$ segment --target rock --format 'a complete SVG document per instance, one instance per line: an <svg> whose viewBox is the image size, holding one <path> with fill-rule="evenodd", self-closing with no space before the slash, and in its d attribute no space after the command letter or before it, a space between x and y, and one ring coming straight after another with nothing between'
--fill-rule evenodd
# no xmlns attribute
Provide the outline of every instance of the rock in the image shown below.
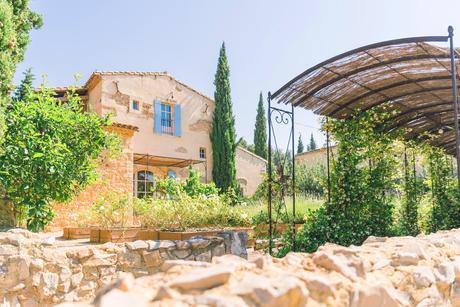
<svg viewBox="0 0 460 307"><path fill-rule="evenodd" d="M10 244L0 244L0 256L9 256L18 254L18 247Z"/></svg>
<svg viewBox="0 0 460 307"><path fill-rule="evenodd" d="M224 238L225 246L227 253L229 250L230 254L231 254L247 259L248 255L247 254L247 250L246 243L247 245L248 236L246 232L219 232L218 231L217 236Z"/></svg>
<svg viewBox="0 0 460 307"><path fill-rule="evenodd" d="M87 267L108 266L115 265L117 261L117 255L115 254L107 254L97 253L99 254L95 254L92 256L87 260L83 262L83 265Z"/></svg>
<svg viewBox="0 0 460 307"><path fill-rule="evenodd" d="M166 299L174 299L179 300L180 296L180 293L174 290L163 285L162 287L161 285L152 301L156 301Z"/></svg>
<svg viewBox="0 0 460 307"><path fill-rule="evenodd" d="M450 293L450 299L452 306L460 306L460 283L456 282L455 281L451 288Z"/></svg>
<svg viewBox="0 0 460 307"><path fill-rule="evenodd" d="M205 268L210 266L210 264L206 262L198 261L178 260L166 260L163 264L161 268L162 271L167 271L172 268L178 266L197 267Z"/></svg>
<svg viewBox="0 0 460 307"><path fill-rule="evenodd" d="M386 242L388 238L386 237L382 237L370 236L362 243L364 244L375 243Z"/></svg>
<svg viewBox="0 0 460 307"><path fill-rule="evenodd" d="M143 255L144 263L145 261L147 267L159 267L163 263L163 259L161 258L160 253L158 250L153 250L155 251L149 252L144 251L142 255Z"/></svg>
<svg viewBox="0 0 460 307"><path fill-rule="evenodd" d="M372 286L362 286L354 292L352 297L350 307L360 307L381 306L390 307L409 306L409 300L405 297L395 289L388 286L378 285Z"/></svg>
<svg viewBox="0 0 460 307"><path fill-rule="evenodd" d="M59 276L55 273L48 272L44 272L42 273L41 274L41 280L40 287L38 288L40 295L42 298L46 298L50 297L55 294L56 291L58 286Z"/></svg>
<svg viewBox="0 0 460 307"><path fill-rule="evenodd" d="M148 301L142 298L142 296L132 294L132 293L125 292L118 289L114 289L100 297L96 306L101 307L113 307L138 306L142 307L143 306L148 306Z"/></svg>
<svg viewBox="0 0 460 307"><path fill-rule="evenodd" d="M243 280L232 286L231 293L253 301L258 305L263 306L293 306L304 306L307 300L308 290L303 285L301 281L293 277L287 276L281 276L269 279L265 277L252 274L247 274Z"/></svg>
<svg viewBox="0 0 460 307"><path fill-rule="evenodd" d="M315 264L324 268L328 270L335 271L354 281L357 280L358 276L354 269L348 266L345 258L340 256L328 254L324 252L316 252L312 259Z"/></svg>
<svg viewBox="0 0 460 307"><path fill-rule="evenodd" d="M437 284L443 286L449 286L455 281L455 277L454 266L451 262L443 262L434 273L436 280Z"/></svg>
<svg viewBox="0 0 460 307"><path fill-rule="evenodd" d="M234 267L224 266L215 266L210 268L197 269L186 273L176 278L170 283L170 287L174 288L178 288L183 290L202 289L206 289L215 287L223 284L227 282L234 270Z"/></svg>
<svg viewBox="0 0 460 307"><path fill-rule="evenodd" d="M225 252L225 247L223 245L219 245L215 247L214 247L211 252L212 253L212 257L216 257L224 255L226 251Z"/></svg>
<svg viewBox="0 0 460 307"><path fill-rule="evenodd" d="M157 249L164 250L171 250L175 248L176 246L174 242L172 241L163 240L159 241L147 241L149 251L154 250L159 250Z"/></svg>
<svg viewBox="0 0 460 307"><path fill-rule="evenodd" d="M391 265L396 266L417 265L419 261L419 258L417 254L409 252L397 252L392 256L392 260Z"/></svg>
<svg viewBox="0 0 460 307"><path fill-rule="evenodd" d="M38 259L32 259L30 263L30 268L33 270L42 271L44 268L44 261L42 259L36 258Z"/></svg>
<svg viewBox="0 0 460 307"><path fill-rule="evenodd" d="M137 240L133 242L126 242L125 244L128 249L132 251L137 250L148 249L149 247L148 243L145 241L139 240Z"/></svg>
<svg viewBox="0 0 460 307"><path fill-rule="evenodd" d="M426 266L420 266L415 269L414 268L413 275L414 281L417 286L418 287L422 288L424 287L428 287L436 281L435 277L431 268Z"/></svg>
<svg viewBox="0 0 460 307"><path fill-rule="evenodd" d="M337 288L341 285L341 281L333 278L325 274L316 273L308 272L299 272L294 275L303 281L306 285L308 289L312 296L316 299L321 299L325 296L335 296L335 292Z"/></svg>
<svg viewBox="0 0 460 307"><path fill-rule="evenodd" d="M182 249L178 250L173 250L172 253L175 257L180 259L184 259L190 256L191 254L191 250L189 249Z"/></svg>
<svg viewBox="0 0 460 307"><path fill-rule="evenodd" d="M202 306L235 307L247 307L248 305L243 299L237 296L225 296L225 297L217 295L209 294L197 296L192 299L185 299L185 301L191 305L196 306Z"/></svg>
<svg viewBox="0 0 460 307"><path fill-rule="evenodd" d="M181 241L177 240L173 242L175 243L177 249L180 250L191 249L192 247L191 243L187 241Z"/></svg>
<svg viewBox="0 0 460 307"><path fill-rule="evenodd" d="M200 236L196 236L198 237L191 237L193 238L187 241L191 244L191 248L194 249L203 249L208 247L211 243L211 241L209 240L207 240Z"/></svg>
<svg viewBox="0 0 460 307"><path fill-rule="evenodd" d="M209 250L195 256L195 260L198 261L203 262L210 262L212 258L212 254L210 250Z"/></svg>
<svg viewBox="0 0 460 307"><path fill-rule="evenodd" d="M83 278L84 277L82 272L78 272L80 273L73 274L71 277L71 286L75 288L79 286Z"/></svg>

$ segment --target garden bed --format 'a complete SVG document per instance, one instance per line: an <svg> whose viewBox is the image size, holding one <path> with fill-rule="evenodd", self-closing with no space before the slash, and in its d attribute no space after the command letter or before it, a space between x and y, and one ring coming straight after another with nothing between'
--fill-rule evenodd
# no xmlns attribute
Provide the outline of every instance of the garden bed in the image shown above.
<svg viewBox="0 0 460 307"><path fill-rule="evenodd" d="M90 243L101 243L112 242L116 243L129 242L137 240L137 236L141 228L137 227L130 228L121 228L105 229L97 228L91 229L90 236Z"/></svg>
<svg viewBox="0 0 460 307"><path fill-rule="evenodd" d="M85 239L90 238L91 229L95 228L93 227L67 227L63 228L63 238L69 240L81 239Z"/></svg>

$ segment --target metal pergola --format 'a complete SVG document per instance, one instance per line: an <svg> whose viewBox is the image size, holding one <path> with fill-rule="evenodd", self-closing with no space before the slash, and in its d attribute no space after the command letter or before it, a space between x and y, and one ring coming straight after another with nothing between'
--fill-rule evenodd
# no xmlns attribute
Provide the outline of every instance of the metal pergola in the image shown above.
<svg viewBox="0 0 460 307"><path fill-rule="evenodd" d="M273 123L287 124L284 121L272 120L272 115L276 112L279 118L283 113L293 122L295 106L310 110L316 114L339 119L349 119L358 111L365 111L385 103L389 104L391 110L397 114L389 118L388 132L400 129L404 132L403 137L407 139L423 138L427 132L432 135L428 141L434 146L445 149L446 153L456 156L458 166L460 166L458 108L457 67L459 52L453 45L453 26L448 26L448 36L432 36L414 37L391 40L368 45L340 54L311 67L294 78L268 97L268 120L269 130L268 147L272 149ZM270 254L273 240L272 223L272 215L273 175L271 150L269 150L269 162L268 206L269 218ZM274 99L280 104L291 105L291 111L286 111L271 105ZM329 135L327 135L327 171L329 179ZM458 186L460 190L460 167L457 167ZM449 48L437 46L438 44L449 42ZM293 214L295 217L295 193L293 193ZM291 181L295 186L295 175L293 171ZM293 123L289 143L294 134ZM328 178L328 188L330 196L330 182Z"/></svg>

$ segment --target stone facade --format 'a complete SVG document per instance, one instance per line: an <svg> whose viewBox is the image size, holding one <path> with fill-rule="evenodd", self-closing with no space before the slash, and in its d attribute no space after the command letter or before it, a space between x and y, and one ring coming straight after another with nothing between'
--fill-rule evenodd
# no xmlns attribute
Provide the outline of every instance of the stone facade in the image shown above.
<svg viewBox="0 0 460 307"><path fill-rule="evenodd" d="M266 171L267 165L267 161L264 159L245 149L237 146L236 153L236 175L244 196L251 196L256 192L259 185L263 182Z"/></svg>
<svg viewBox="0 0 460 307"><path fill-rule="evenodd" d="M345 247L332 244L326 244L313 254L299 253L291 253L280 259L267 256L255 257L249 261L229 255L214 258L211 265L204 267L188 264L163 270L150 276L141 277L135 280L123 278L99 294L93 303L100 307L113 307L124 306L122 302L136 302L136 306L279 306L290 307L305 306L310 307L319 306L386 307L409 306L425 307L432 306L460 306L460 229L413 237L370 237L360 246ZM119 287L120 283L126 283L131 280L130 287Z"/></svg>
<svg viewBox="0 0 460 307"><path fill-rule="evenodd" d="M131 195L133 190L133 147L132 140L135 130L122 127L115 126L111 127L107 127L108 132L116 134L120 137L122 148L122 152L114 155L102 154L99 160L99 165L97 169L97 178L95 182L87 187L68 203L56 204L54 207L56 215L52 223L48 228L50 229L68 226L78 226L79 218L79 214L84 210L91 206L94 201L108 192L114 192Z"/></svg>
<svg viewBox="0 0 460 307"><path fill-rule="evenodd" d="M168 270L177 265L184 265L206 267L212 258L232 252L241 256L245 256L246 250L245 246L247 237L238 234L234 237L226 232L225 237L197 237L184 241L137 241L120 244L108 243L101 245L70 245L57 241L52 237L47 237L19 229L14 229L0 234L0 304L12 304L6 306L44 306L66 301L78 301L92 299L98 289L107 285L125 272L130 272L136 277L145 276L163 270Z"/></svg>

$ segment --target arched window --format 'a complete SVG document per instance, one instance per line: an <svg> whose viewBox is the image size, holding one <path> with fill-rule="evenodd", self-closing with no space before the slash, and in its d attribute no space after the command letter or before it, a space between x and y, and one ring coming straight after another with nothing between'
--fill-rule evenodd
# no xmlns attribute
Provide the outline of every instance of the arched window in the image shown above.
<svg viewBox="0 0 460 307"><path fill-rule="evenodd" d="M175 171L171 170L170 169L167 173L167 177L172 179L176 179L177 177L177 175Z"/></svg>
<svg viewBox="0 0 460 307"><path fill-rule="evenodd" d="M136 183L136 196L140 198L153 195L154 187L154 176L152 172L144 170L137 172L137 175L135 183Z"/></svg>

